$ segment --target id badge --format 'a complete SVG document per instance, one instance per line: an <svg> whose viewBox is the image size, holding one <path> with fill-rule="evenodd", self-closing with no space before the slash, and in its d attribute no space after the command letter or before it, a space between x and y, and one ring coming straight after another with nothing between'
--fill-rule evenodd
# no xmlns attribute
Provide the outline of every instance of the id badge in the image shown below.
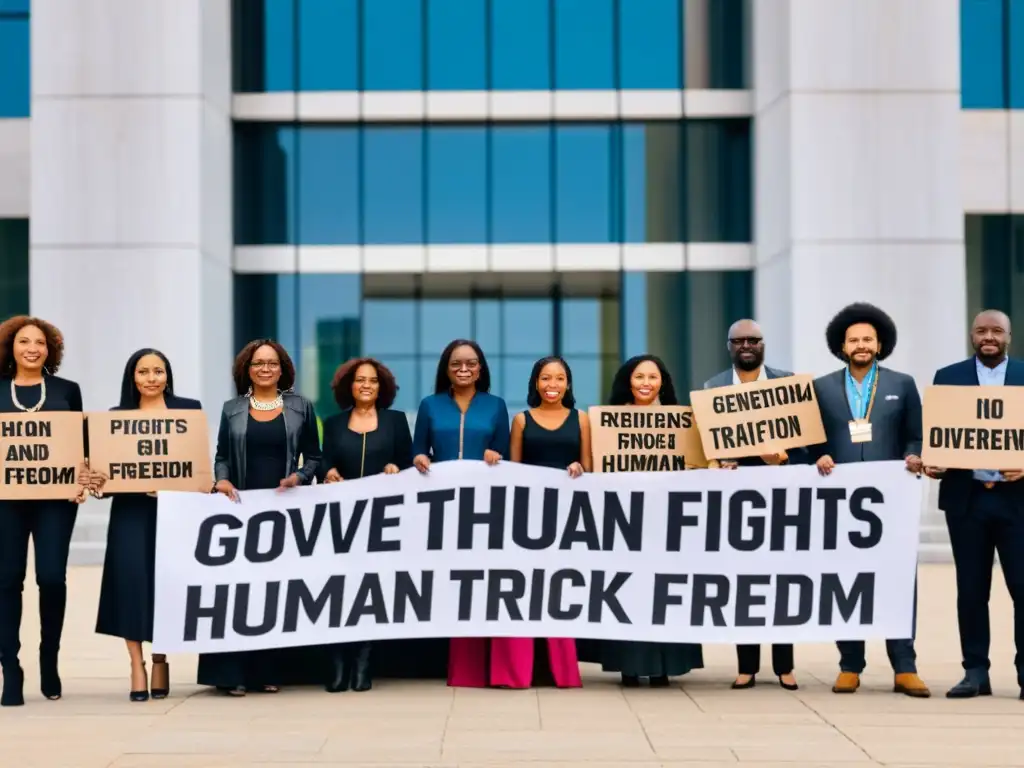
<svg viewBox="0 0 1024 768"><path fill-rule="evenodd" d="M870 422L866 420L854 420L849 422L850 436L852 443L863 443L872 441L872 426Z"/></svg>

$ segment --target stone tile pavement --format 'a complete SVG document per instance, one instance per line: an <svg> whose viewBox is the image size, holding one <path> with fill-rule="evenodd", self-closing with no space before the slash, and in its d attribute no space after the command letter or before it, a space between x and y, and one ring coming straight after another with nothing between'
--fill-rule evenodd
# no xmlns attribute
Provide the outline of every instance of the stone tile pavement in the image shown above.
<svg viewBox="0 0 1024 768"><path fill-rule="evenodd" d="M992 601L995 697L955 703L940 695L959 678L952 566L921 565L918 651L921 671L938 696L920 701L893 694L882 643L869 647L869 669L859 693L837 697L829 691L836 667L836 651L829 644L797 647L799 693L789 693L777 687L769 673L753 691L730 691L735 655L730 647L706 647L707 669L685 677L669 690L621 690L614 677L586 664L583 690L452 690L439 683L381 682L369 693L329 695L315 688L230 700L194 686L195 658L172 658L172 696L167 701L133 705L127 699L129 664L120 642L93 634L100 570L92 567L72 568L63 670L65 699L51 703L40 698L32 654L25 653L28 705L0 711L0 768L201 768L345 766L349 768L570 768L588 766L595 768L802 768L834 766L1024 766L1024 702L1018 700L1012 664L1011 605L998 573ZM37 645L33 587L26 587L25 647Z"/></svg>

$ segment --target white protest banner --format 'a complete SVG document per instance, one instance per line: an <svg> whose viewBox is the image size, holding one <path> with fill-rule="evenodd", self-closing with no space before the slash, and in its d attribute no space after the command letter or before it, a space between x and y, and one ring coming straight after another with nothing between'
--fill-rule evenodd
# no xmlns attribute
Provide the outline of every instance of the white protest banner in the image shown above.
<svg viewBox="0 0 1024 768"><path fill-rule="evenodd" d="M221 495L159 492L156 570L154 650L158 652L223 652L394 638L532 636L708 643L780 643L910 637L912 624L922 482L905 471L902 462L843 464L825 479L809 466L587 475L573 480L565 472L510 463L451 462L434 464L426 477L413 470L329 485L242 493L238 504Z"/></svg>

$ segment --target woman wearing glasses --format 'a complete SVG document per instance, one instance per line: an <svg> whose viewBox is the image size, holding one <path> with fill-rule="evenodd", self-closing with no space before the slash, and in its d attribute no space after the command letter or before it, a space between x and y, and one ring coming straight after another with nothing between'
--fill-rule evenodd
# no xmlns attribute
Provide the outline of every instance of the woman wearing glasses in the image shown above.
<svg viewBox="0 0 1024 768"><path fill-rule="evenodd" d="M276 488L283 489L311 483L316 475L321 458L317 419L311 402L291 391L295 381L295 368L286 350L277 342L266 339L250 342L240 351L233 365L233 377L238 396L226 402L222 410L214 465L215 491L237 502L239 491ZM203 654L199 657L198 683L213 686L232 696L244 696L247 691L276 693L275 677L280 673L275 662L279 655L271 651L233 653Z"/></svg>

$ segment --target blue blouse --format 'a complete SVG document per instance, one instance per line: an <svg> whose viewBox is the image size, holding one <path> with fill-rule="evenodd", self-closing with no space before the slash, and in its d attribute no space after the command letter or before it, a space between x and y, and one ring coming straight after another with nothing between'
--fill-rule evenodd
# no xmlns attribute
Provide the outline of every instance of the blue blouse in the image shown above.
<svg viewBox="0 0 1024 768"><path fill-rule="evenodd" d="M464 415L452 397L447 394L434 394L423 399L418 410L413 441L413 456L427 455L434 461L446 461L459 459L482 460L485 449L495 450L507 461L509 457L510 425L507 407L504 400L488 393L478 392L471 401L468 409ZM460 431L463 454L460 456Z"/></svg>

